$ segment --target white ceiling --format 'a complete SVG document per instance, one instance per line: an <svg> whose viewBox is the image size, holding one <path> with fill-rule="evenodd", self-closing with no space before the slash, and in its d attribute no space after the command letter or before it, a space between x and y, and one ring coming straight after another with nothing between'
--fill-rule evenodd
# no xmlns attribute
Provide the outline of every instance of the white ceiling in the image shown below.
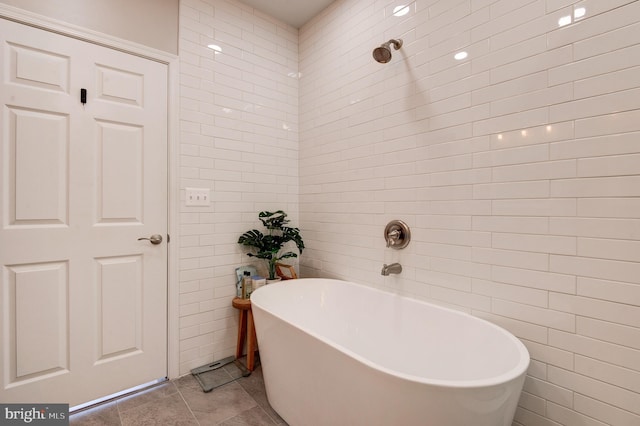
<svg viewBox="0 0 640 426"><path fill-rule="evenodd" d="M299 28L308 21L332 3L335 0L239 0L242 2L266 14L276 18L297 28Z"/></svg>

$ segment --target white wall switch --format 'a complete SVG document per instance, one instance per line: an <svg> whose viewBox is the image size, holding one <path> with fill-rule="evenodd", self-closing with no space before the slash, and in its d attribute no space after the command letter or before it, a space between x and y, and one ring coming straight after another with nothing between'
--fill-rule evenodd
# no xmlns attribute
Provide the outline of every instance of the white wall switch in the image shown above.
<svg viewBox="0 0 640 426"><path fill-rule="evenodd" d="M210 206L210 189L206 188L190 188L185 188L186 194L186 206Z"/></svg>

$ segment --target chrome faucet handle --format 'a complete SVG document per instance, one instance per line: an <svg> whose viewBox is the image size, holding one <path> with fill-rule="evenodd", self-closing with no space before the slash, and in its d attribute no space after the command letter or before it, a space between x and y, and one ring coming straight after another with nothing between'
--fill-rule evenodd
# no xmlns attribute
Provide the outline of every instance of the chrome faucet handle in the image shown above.
<svg viewBox="0 0 640 426"><path fill-rule="evenodd" d="M386 237L387 244L387 248L395 245L401 237L402 236L402 232L398 229L394 229L388 233Z"/></svg>
<svg viewBox="0 0 640 426"><path fill-rule="evenodd" d="M409 244L411 236L409 228L407 224L399 220L394 220L389 222L385 228L384 235L387 245L387 247L390 247L394 249L400 249L404 248Z"/></svg>

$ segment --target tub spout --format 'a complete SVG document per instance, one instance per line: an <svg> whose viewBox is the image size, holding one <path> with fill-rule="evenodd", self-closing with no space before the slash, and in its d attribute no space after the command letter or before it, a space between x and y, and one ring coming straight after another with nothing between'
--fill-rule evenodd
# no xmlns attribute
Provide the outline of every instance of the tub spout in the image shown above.
<svg viewBox="0 0 640 426"><path fill-rule="evenodd" d="M391 274L400 274L402 271L402 266L398 263L393 263L389 265L385 264L384 263L381 273L383 276L387 276Z"/></svg>

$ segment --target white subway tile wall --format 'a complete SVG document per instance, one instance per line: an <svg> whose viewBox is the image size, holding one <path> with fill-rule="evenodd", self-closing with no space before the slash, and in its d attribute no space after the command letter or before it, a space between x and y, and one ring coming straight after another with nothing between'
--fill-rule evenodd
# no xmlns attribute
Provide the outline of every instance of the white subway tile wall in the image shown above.
<svg viewBox="0 0 640 426"><path fill-rule="evenodd" d="M301 260L302 275L347 279L463 310L501 325L522 339L531 353L532 362L514 424L524 426L579 425L640 425L640 1L618 0L338 0L299 31L300 88L300 220L308 247ZM386 249L382 231L390 219L402 219L412 227L413 240L405 250ZM404 44L387 65L374 62L371 50L392 38L403 38ZM402 275L381 277L382 264L397 261L404 265ZM394 8L407 5L409 14L394 16ZM458 52L468 52L464 59L453 58Z"/></svg>
<svg viewBox="0 0 640 426"><path fill-rule="evenodd" d="M283 209L298 224L298 30L278 21L236 1L216 0L180 0L180 144L179 155L181 196L179 223L179 271L180 293L179 306L180 374L187 374L191 369L235 354L238 313L230 305L235 293L235 268L250 261L237 244L238 237L244 230L261 227L257 214L263 210ZM184 187L210 188L212 201L209 207L186 207L184 201Z"/></svg>
<svg viewBox="0 0 640 426"><path fill-rule="evenodd" d="M514 426L601 425L640 425L640 133L640 0L338 0L298 31L234 0L182 0L180 20L180 187L211 187L211 207L180 207L180 370L184 375L192 368L234 353L237 319L231 305L235 267L247 260L236 243L239 234L255 224L258 210L285 208L302 230L307 247L301 259L301 275L347 279L462 310L502 325L524 341L532 359ZM402 219L411 226L414 241L403 251L387 249L381 232L390 219ZM371 50L391 38L403 38L404 44L387 65L374 62ZM380 272L383 263L401 262L402 275L383 277ZM409 13L396 17L393 10L403 5Z"/></svg>

